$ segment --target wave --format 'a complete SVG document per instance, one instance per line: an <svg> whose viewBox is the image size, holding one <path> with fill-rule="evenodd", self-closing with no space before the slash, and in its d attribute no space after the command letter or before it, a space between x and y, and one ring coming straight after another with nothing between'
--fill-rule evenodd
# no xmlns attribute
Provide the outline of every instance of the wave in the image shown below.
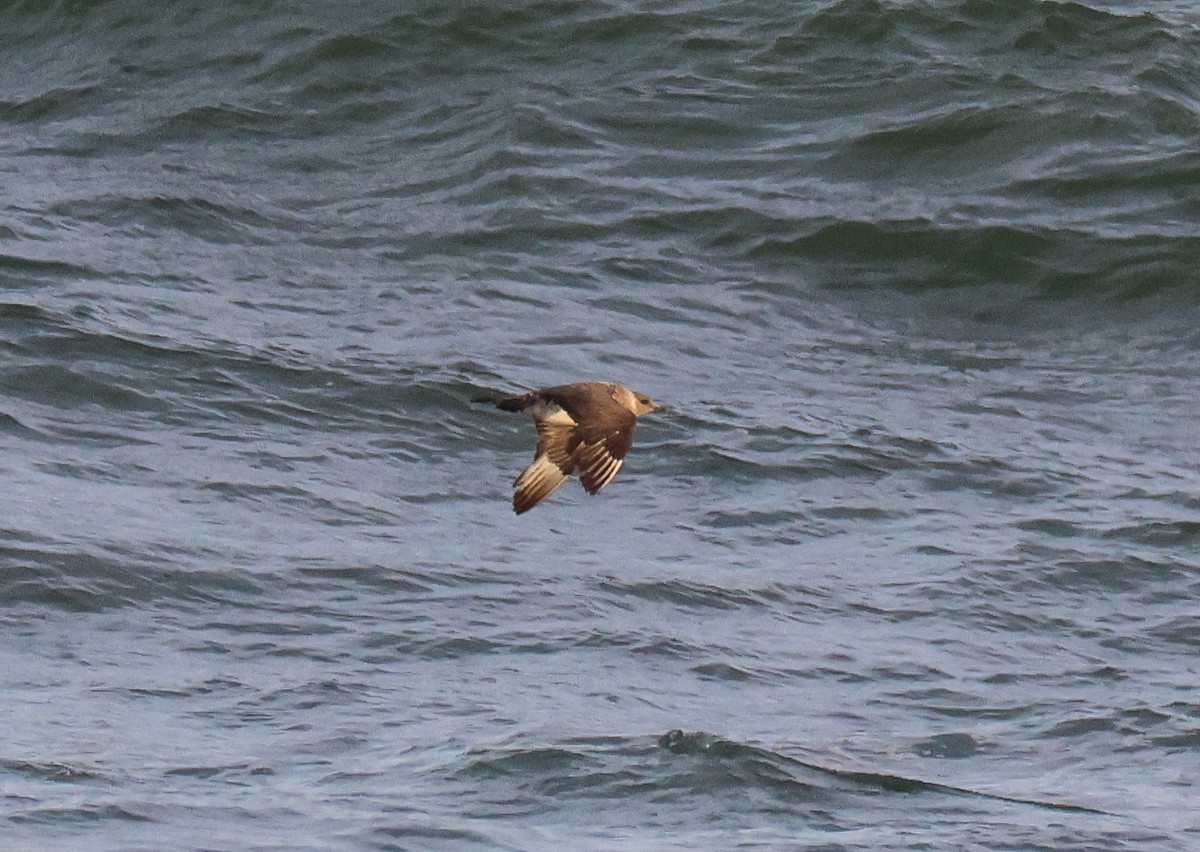
<svg viewBox="0 0 1200 852"><path fill-rule="evenodd" d="M994 801L1069 814L1111 816L1103 811L1075 803L984 792L877 771L854 771L827 767L793 758L776 751L701 732L687 733L676 728L652 740L614 737L573 739L552 747L486 751L468 756L456 773L460 779L509 788L509 795L523 797L528 807L541 800L543 807L560 807L578 797L599 805L606 800L632 808L635 802L655 802L667 807L674 803L696 802L697 797L717 797L718 801L741 800L742 807L752 810L784 808L793 815L831 816L882 795L899 797L893 806L904 807L904 798L921 795ZM885 811L888 805L876 803L872 809Z"/></svg>

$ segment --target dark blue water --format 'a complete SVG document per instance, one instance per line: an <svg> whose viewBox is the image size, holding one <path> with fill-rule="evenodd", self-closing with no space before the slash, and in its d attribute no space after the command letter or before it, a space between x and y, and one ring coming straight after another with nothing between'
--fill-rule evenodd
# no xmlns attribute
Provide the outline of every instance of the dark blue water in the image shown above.
<svg viewBox="0 0 1200 852"><path fill-rule="evenodd" d="M0 3L0 754L0 847L125 850L461 849L1190 850L1200 845L1200 287L1200 20L1186 4L1018 2L628 3L93 3ZM571 482L530 514L512 515L510 481L532 458L530 423L471 401L480 396L581 379L620 380L670 407L643 418L621 476L594 498Z"/></svg>

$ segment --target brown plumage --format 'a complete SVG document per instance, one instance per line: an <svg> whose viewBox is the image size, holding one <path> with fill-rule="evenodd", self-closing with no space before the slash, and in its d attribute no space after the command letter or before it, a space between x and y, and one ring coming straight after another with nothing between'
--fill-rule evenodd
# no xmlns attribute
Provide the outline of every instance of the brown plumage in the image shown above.
<svg viewBox="0 0 1200 852"><path fill-rule="evenodd" d="M551 387L493 400L497 407L507 411L526 411L533 417L539 438L534 461L514 480L513 508L517 514L525 512L547 497L573 474L578 474L582 485L589 494L595 494L616 476L632 443L636 417L663 408L644 394L636 393L619 384L606 382L581 382Z"/></svg>

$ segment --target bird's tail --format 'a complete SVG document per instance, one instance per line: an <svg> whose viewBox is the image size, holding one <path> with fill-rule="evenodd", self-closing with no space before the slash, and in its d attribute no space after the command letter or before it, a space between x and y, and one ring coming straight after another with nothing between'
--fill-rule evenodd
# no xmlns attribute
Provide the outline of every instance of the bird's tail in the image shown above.
<svg viewBox="0 0 1200 852"><path fill-rule="evenodd" d="M494 405L503 410L517 412L522 411L529 406L532 402L529 394L522 394L502 398L495 401Z"/></svg>
<svg viewBox="0 0 1200 852"><path fill-rule="evenodd" d="M493 396L486 396L474 398L472 402L492 404L503 410L516 412L524 410L531 402L528 394L520 394L501 397Z"/></svg>

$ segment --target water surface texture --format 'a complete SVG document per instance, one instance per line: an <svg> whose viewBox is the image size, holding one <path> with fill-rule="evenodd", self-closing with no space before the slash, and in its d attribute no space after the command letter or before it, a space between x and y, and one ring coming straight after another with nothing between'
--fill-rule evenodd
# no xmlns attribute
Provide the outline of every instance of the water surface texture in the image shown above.
<svg viewBox="0 0 1200 852"><path fill-rule="evenodd" d="M1035 2L1031 0L356 3L27 0L0 7L0 848L77 850L592 849L1196 850L1200 845L1200 21L1188 3ZM530 423L471 401L485 395L587 378L621 381L669 405L643 419L622 475L595 498L572 482L526 516L512 514L510 481L532 458Z"/></svg>

